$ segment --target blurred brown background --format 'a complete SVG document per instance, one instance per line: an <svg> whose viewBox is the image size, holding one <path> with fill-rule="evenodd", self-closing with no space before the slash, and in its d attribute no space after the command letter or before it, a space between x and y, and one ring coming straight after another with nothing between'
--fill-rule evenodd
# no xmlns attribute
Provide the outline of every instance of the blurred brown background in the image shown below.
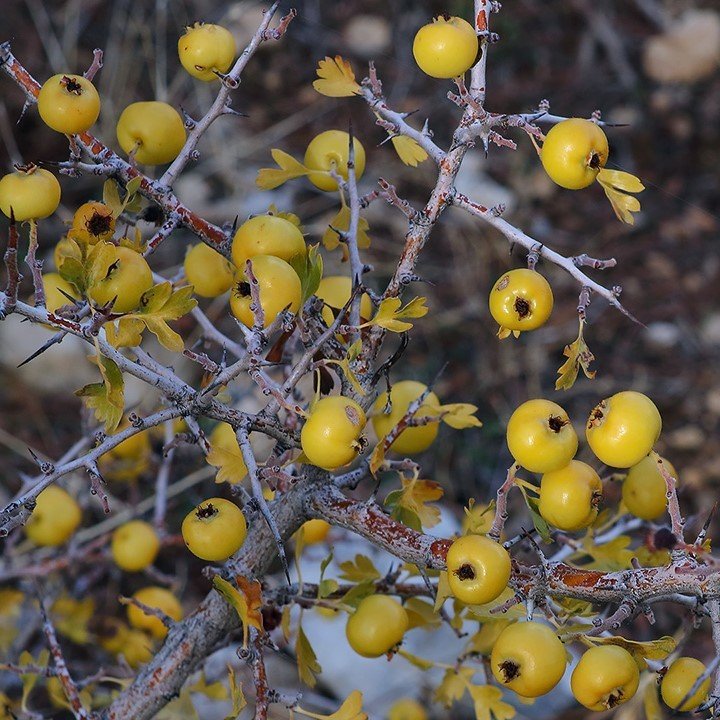
<svg viewBox="0 0 720 720"><path fill-rule="evenodd" d="M680 471L681 501L688 513L711 506L720 480L720 383L717 356L720 346L720 72L720 16L716 2L641 0L514 0L491 19L501 41L489 49L487 107L494 112L532 111L546 97L557 115L586 117L599 108L605 120L623 126L609 129L611 165L637 174L647 186L634 228L618 222L598 185L577 193L556 188L545 175L526 135L514 129L506 133L520 145L516 152L492 146L487 160L480 149L469 152L458 185L483 205L507 204L506 218L562 254L617 258L617 268L591 274L607 286L622 285L622 301L645 326L634 324L598 298L590 306L586 338L596 357L597 380L580 379L571 391L557 394L553 388L564 345L576 338L577 285L563 271L543 263L537 268L551 280L556 297L555 312L545 329L499 342L485 302L489 288L502 271L525 263L521 252L510 254L505 238L455 209L446 211L417 269L427 282L411 290L428 297L431 313L417 324L404 362L392 376L430 380L448 363L437 385L442 400L478 403L484 429L445 434L423 461L426 476L442 481L450 498L488 500L510 461L504 442L504 424L515 406L529 397L546 396L564 405L579 426L591 407L604 396L628 387L648 393L660 407L665 425L660 449ZM301 158L309 138L323 130L352 123L369 156L361 191L371 190L378 175L389 179L417 208L424 202L436 175L430 160L415 169L402 166L361 100L323 98L311 88L317 61L327 54L349 57L359 78L365 74L367 59L374 59L392 108L417 111L411 120L418 128L428 116L437 143L446 148L460 111L445 98L451 83L426 78L413 63L411 45L415 30L440 11L470 17L472 3L360 0L295 2L299 14L282 41L265 44L248 66L233 102L248 118L220 118L202 142L201 157L176 184L177 193L190 207L216 223L228 223L275 204L300 216L311 239L316 242L336 209L336 200L297 180L266 194L253 185L258 167L270 166L270 147L279 147ZM55 72L83 72L95 46L105 50L105 66L96 80L104 103L96 134L115 149L114 123L123 106L138 100L163 99L199 117L214 99L212 87L190 79L176 61L176 40L184 25L199 19L226 24L243 46L260 21L260 5L254 2L150 0L6 0L2 5L4 33L18 57L40 81ZM31 369L16 371L6 356L0 393L0 451L6 492L17 489L17 471L30 472L26 444L56 458L77 436L79 405L62 379L67 366L58 361L56 386L34 382ZM68 155L64 139L43 126L33 108L20 121L23 94L4 76L0 80L0 170L8 172L12 161L62 160ZM393 209L375 201L367 212L373 244L366 256L375 269L367 281L381 290L403 245L404 218ZM41 241L49 254L76 206L101 195L101 179L85 177L79 180L63 179L62 213L42 228ZM179 231L158 253L155 268L175 272L190 236ZM0 344L13 346L18 338L5 331ZM211 309L220 322L225 310L216 303ZM327 267L340 269L339 259L327 259Z"/></svg>

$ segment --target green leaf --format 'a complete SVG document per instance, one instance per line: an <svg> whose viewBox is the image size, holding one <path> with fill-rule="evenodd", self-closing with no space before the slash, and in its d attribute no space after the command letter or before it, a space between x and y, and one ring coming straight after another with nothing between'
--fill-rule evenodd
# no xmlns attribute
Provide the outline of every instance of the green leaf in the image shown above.
<svg viewBox="0 0 720 720"><path fill-rule="evenodd" d="M319 247L317 244L309 247L306 255L296 256L289 261L291 265L298 275L301 281L302 298L301 307L308 298L312 296L318 288L323 274L323 259L319 251Z"/></svg>
<svg viewBox="0 0 720 720"><path fill-rule="evenodd" d="M310 687L315 687L317 681L315 677L323 671L318 662L314 651L310 643L301 626L298 629L298 634L295 648L298 666L298 671L301 681Z"/></svg>
<svg viewBox="0 0 720 720"><path fill-rule="evenodd" d="M337 590L339 586L336 580L332 579L325 579L324 574L327 568L333 559L333 552L331 551L326 558L325 557L320 566L320 577L318 585L318 599L322 599L329 596Z"/></svg>
<svg viewBox="0 0 720 720"><path fill-rule="evenodd" d="M94 412L96 419L104 424L106 434L115 431L122 418L124 407L124 382L122 374L115 362L102 356L92 358L99 368L103 379L101 383L89 384L76 391L75 395L83 398L84 404Z"/></svg>
<svg viewBox="0 0 720 720"><path fill-rule="evenodd" d="M363 599L375 593L375 586L373 580L368 579L360 582L352 587L342 598L340 602L345 605L356 608Z"/></svg>
<svg viewBox="0 0 720 720"><path fill-rule="evenodd" d="M537 499L530 496L522 485L516 485L521 491L528 508L535 528L542 539L544 543L551 543L552 539L550 529L548 524L540 514L539 509L539 503Z"/></svg>

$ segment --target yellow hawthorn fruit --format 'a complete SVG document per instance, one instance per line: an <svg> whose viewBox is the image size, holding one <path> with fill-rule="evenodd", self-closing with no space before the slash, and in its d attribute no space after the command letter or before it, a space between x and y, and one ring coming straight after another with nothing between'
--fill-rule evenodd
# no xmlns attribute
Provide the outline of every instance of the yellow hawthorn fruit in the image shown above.
<svg viewBox="0 0 720 720"><path fill-rule="evenodd" d="M49 312L55 312L63 306L72 305L72 300L68 299L67 295L77 298L78 294L74 287L57 273L45 273L43 276L43 285L45 296L46 307Z"/></svg>
<svg viewBox="0 0 720 720"><path fill-rule="evenodd" d="M463 75L475 63L479 46L477 35L474 28L464 18L440 16L419 29L413 41L413 56L420 69L432 78L448 79Z"/></svg>
<svg viewBox="0 0 720 720"><path fill-rule="evenodd" d="M312 519L302 524L303 537L305 545L318 544L324 542L331 527L329 523L321 519Z"/></svg>
<svg viewBox="0 0 720 720"><path fill-rule="evenodd" d="M301 432L301 443L303 452L311 463L326 470L333 470L346 465L353 461L361 448L359 440L366 423L366 417L362 408L354 401L343 396L330 396L321 399L313 406Z"/></svg>
<svg viewBox="0 0 720 720"><path fill-rule="evenodd" d="M270 255L257 255L252 260L252 271L258 283L260 303L264 314L264 328L268 327L282 310L288 308L291 313L298 313L302 296L301 282L295 270L284 260ZM255 318L251 307L252 301L251 288L244 271L238 271L230 297L230 306L232 314L248 327L254 326Z"/></svg>
<svg viewBox="0 0 720 720"><path fill-rule="evenodd" d="M346 625L346 636L350 645L355 652L364 657L372 658L379 657L389 652L400 643L409 626L409 619L407 613L401 604L394 598L384 595L375 594L361 600L356 610L349 618Z"/></svg>
<svg viewBox="0 0 720 720"><path fill-rule="evenodd" d="M182 525L182 533L185 544L192 553L201 559L213 562L223 562L236 552L242 545L247 535L247 525L244 515L238 506L226 499L214 497L199 504L184 518Z"/></svg>
<svg viewBox="0 0 720 720"><path fill-rule="evenodd" d="M497 598L505 589L509 580L511 571L511 561L508 553L502 545L483 535L465 535L454 541L448 550L446 559L449 587L454 596L465 604L478 605L488 603Z"/></svg>
<svg viewBox="0 0 720 720"><path fill-rule="evenodd" d="M425 709L418 701L411 698L401 698L393 703L388 712L387 720L428 720L428 715Z"/></svg>
<svg viewBox="0 0 720 720"><path fill-rule="evenodd" d="M532 472L545 473L560 469L569 463L577 451L578 439L566 412L554 402L542 399L533 399L521 404L513 413L508 423L506 433L507 444L511 454L521 466Z"/></svg>
<svg viewBox="0 0 720 720"><path fill-rule="evenodd" d="M284 218L276 215L264 214L252 217L241 225L235 233L232 244L232 256L233 262L240 272L245 271L246 261L260 255L275 256L291 264L301 260L305 257L307 250L305 241L297 225Z"/></svg>
<svg viewBox="0 0 720 720"><path fill-rule="evenodd" d="M622 391L604 400L591 411L586 427L586 437L592 451L605 465L621 468L628 468L638 463L651 452L660 434L662 426L661 416L657 408L650 398L643 394L635 391Z"/></svg>
<svg viewBox="0 0 720 720"><path fill-rule="evenodd" d="M663 677L660 688L661 696L666 705L674 710L681 712L693 711L706 700L711 684L711 677L706 678L695 692L683 702L683 700L700 677L706 670L705 665L699 660L689 657L678 657L670 666Z"/></svg>
<svg viewBox="0 0 720 720"><path fill-rule="evenodd" d="M599 172L606 164L609 152L607 137L601 128L594 122L584 119L572 118L558 123L548 132L541 150L541 161L546 172L555 183L567 189L581 189L589 186L596 178Z"/></svg>
<svg viewBox="0 0 720 720"><path fill-rule="evenodd" d="M535 622L517 622L505 628L499 635L492 649L490 663L492 672L496 680L503 686L511 689L521 696L531 698L541 696L552 690L562 678L566 668L567 658L564 646L552 629L545 625Z"/></svg>
<svg viewBox="0 0 720 720"><path fill-rule="evenodd" d="M59 204L61 196L60 184L54 175L50 172L32 165L26 166L17 166L15 171L4 176L0 180L0 209L9 219L13 213L16 222L42 219L52 215L56 210Z"/></svg>
<svg viewBox="0 0 720 720"><path fill-rule="evenodd" d="M371 420L377 436L380 440L387 435L402 419L406 413L411 403L418 399L428 388L425 384L411 380L403 380L392 385L389 396L387 392L380 394L373 405ZM409 455L420 453L427 449L434 441L438 433L440 421L436 420L414 427L409 427L403 430L391 446L392 450L400 454ZM425 400L413 417L419 419L433 415L432 407L440 407L440 400L434 392L430 392ZM383 412L388 403L388 398L392 409L387 414Z"/></svg>
<svg viewBox="0 0 720 720"><path fill-rule="evenodd" d="M45 124L58 132L70 135L86 132L96 121L100 111L100 98L97 91L92 82L83 76L73 75L57 74L48 79L42 86L37 97L37 104L39 113Z"/></svg>
<svg viewBox="0 0 720 720"><path fill-rule="evenodd" d="M116 221L111 208L103 202L91 201L83 204L77 209L73 217L72 224L68 234L71 238L93 245L97 243L111 240L114 233Z"/></svg>
<svg viewBox="0 0 720 720"><path fill-rule="evenodd" d="M195 293L202 297L216 297L225 293L232 287L234 279L234 269L229 261L215 250L204 243L200 243L191 247L186 254L184 262L184 271L188 283L192 285Z"/></svg>
<svg viewBox="0 0 720 720"><path fill-rule="evenodd" d="M124 109L117 123L116 132L118 141L124 152L129 154L134 153L135 160L140 164L155 165L170 163L177 157L185 144L186 132L182 118L176 110L167 103L157 101L135 102Z"/></svg>
<svg viewBox="0 0 720 720"><path fill-rule="evenodd" d="M603 489L600 478L593 468L580 461L572 460L564 467L542 475L539 500L539 513L551 525L566 532L575 532L590 526L597 516L599 503L602 499Z"/></svg>
<svg viewBox="0 0 720 720"><path fill-rule="evenodd" d="M571 690L576 700L588 709L596 711L610 710L630 700L637 690L639 683L639 673L637 665L631 654L623 648L615 645L599 645L585 651L576 666L571 677Z"/></svg>
<svg viewBox="0 0 720 720"><path fill-rule="evenodd" d="M149 586L136 591L133 596L136 600L151 608L156 608L177 622L182 618L182 608L179 601L172 592L164 588L156 586ZM127 609L128 621L135 628L149 632L154 638L163 639L167 634L168 630L160 618L155 615L149 615L134 604L128 604Z"/></svg>
<svg viewBox="0 0 720 720"><path fill-rule="evenodd" d="M28 538L38 546L56 546L61 545L68 541L82 520L82 512L76 500L64 489L56 485L50 485L39 494L36 501L36 505L25 527L25 531Z"/></svg>
<svg viewBox="0 0 720 720"><path fill-rule="evenodd" d="M502 335L504 330L517 332L535 330L546 323L553 309L553 295L551 287L545 278L536 271L520 268L504 273L494 285L489 295L489 306L491 314L500 327Z"/></svg>
<svg viewBox="0 0 720 720"><path fill-rule="evenodd" d="M622 498L629 512L644 520L655 520L665 513L667 505L667 488L665 480L654 458L648 455L630 468L622 485ZM663 459L663 464L671 476L677 481L678 477L677 471L669 461Z"/></svg>
<svg viewBox="0 0 720 720"><path fill-rule="evenodd" d="M329 326L333 323L336 316L334 311L341 310L350 299L352 292L352 279L348 276L330 276L323 277L315 293L317 297L324 301L325 305L322 310L322 316L325 322ZM360 302L360 315L362 320L369 320L373 314L372 302L367 293L363 293Z"/></svg>
<svg viewBox="0 0 720 720"><path fill-rule="evenodd" d="M98 273L99 280L88 288L87 295L97 306L104 306L113 301L112 312L117 313L128 313L137 308L144 293L152 287L153 283L152 271L144 257L139 253L127 247L121 246L113 248L113 252L108 254L107 269Z"/></svg>
<svg viewBox="0 0 720 720"><path fill-rule="evenodd" d="M308 169L316 171L308 174L309 181L319 189L325 191L334 191L338 189L338 182L327 172L333 170L344 179L348 179L349 136L348 132L337 130L328 130L314 137L308 145L304 158L304 164ZM355 158L355 176L358 181L363 174L366 160L364 148L358 139L354 137L353 144Z"/></svg>
<svg viewBox="0 0 720 720"><path fill-rule="evenodd" d="M236 44L232 33L222 26L212 24L196 23L191 27L187 27L185 33L178 39L178 53L181 64L190 75L207 83L217 79L216 71L225 74L231 67L237 51Z"/></svg>
<svg viewBox="0 0 720 720"><path fill-rule="evenodd" d="M116 564L122 569L129 572L135 572L143 570L154 563L160 548L160 541L156 531L151 524L141 520L134 520L123 524L113 532L111 543L111 553Z"/></svg>

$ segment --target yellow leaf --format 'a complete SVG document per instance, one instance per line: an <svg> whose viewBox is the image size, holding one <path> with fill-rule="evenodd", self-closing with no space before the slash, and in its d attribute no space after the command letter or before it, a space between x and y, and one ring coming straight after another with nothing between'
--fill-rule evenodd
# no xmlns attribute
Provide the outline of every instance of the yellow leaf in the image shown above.
<svg viewBox="0 0 720 720"><path fill-rule="evenodd" d="M293 224L304 234L304 230L299 216L291 212L278 210L277 206L273 203L268 206L267 214L282 218L287 220Z"/></svg>
<svg viewBox="0 0 720 720"><path fill-rule="evenodd" d="M0 651L7 652L12 644L19 631L18 622L21 612L23 602L25 597L23 591L8 588L0 589Z"/></svg>
<svg viewBox="0 0 720 720"><path fill-rule="evenodd" d="M414 655L400 648L397 653L420 670L425 671L432 669L436 665L433 661Z"/></svg>
<svg viewBox="0 0 720 720"><path fill-rule="evenodd" d="M473 700L476 720L509 720L515 716L516 710L510 705L502 701L503 695L502 691L496 687L488 685L476 686L478 685L469 685L467 689Z"/></svg>
<svg viewBox="0 0 720 720"><path fill-rule="evenodd" d="M256 180L257 187L263 190L268 190L273 189L283 184L288 180L307 175L309 171L305 166L283 151L278 149L272 149L271 154L273 159L277 164L279 168L263 168L259 170Z"/></svg>
<svg viewBox="0 0 720 720"><path fill-rule="evenodd" d="M371 559L364 555L360 554L356 554L354 560L349 560L339 564L340 572L339 577L350 582L360 582L366 580L376 580L380 578L381 574L374 565Z"/></svg>
<svg viewBox="0 0 720 720"><path fill-rule="evenodd" d="M316 675L322 672L322 669L318 662L314 651L301 626L299 626L295 650L297 660L299 677L304 683L310 687L316 686Z"/></svg>
<svg viewBox="0 0 720 720"><path fill-rule="evenodd" d="M473 427L482 427L482 422L474 416L478 409L477 406L466 403L455 403L438 406L437 408L429 407L433 412L437 411L439 418L446 424L454 429L465 429Z"/></svg>
<svg viewBox="0 0 720 720"><path fill-rule="evenodd" d="M314 89L321 94L330 97L347 97L356 95L361 88L355 80L355 76L350 62L338 54L334 59L326 56L324 60L319 61L316 71L319 79L313 82Z"/></svg>
<svg viewBox="0 0 720 720"><path fill-rule="evenodd" d="M601 637L587 636L583 636L582 640L590 645L616 645L625 649L632 655L640 671L647 669L646 659L656 660L660 660L665 658L675 650L677 644L674 638L670 636L664 636L654 640L643 642L629 640L621 636Z"/></svg>
<svg viewBox="0 0 720 720"><path fill-rule="evenodd" d="M510 588L506 588L501 595L494 600L485 604L468 606L468 611L471 616L481 622L491 622L501 618L508 620L523 620L526 616L526 611L524 605L520 603L512 605L504 613L490 612L514 598L515 592Z"/></svg>
<svg viewBox="0 0 720 720"><path fill-rule="evenodd" d="M643 706L646 720L663 720L664 716L658 697L658 690L656 682L649 682L646 686L643 695Z"/></svg>
<svg viewBox="0 0 720 720"><path fill-rule="evenodd" d="M440 522L440 510L434 506L428 506L427 503L437 500L443 496L443 488L436 482L419 478L415 476L408 478L400 475L402 488L391 492L385 499L384 505L391 509L392 517L419 531L424 527L433 527ZM419 521L419 526L415 524L414 517Z"/></svg>
<svg viewBox="0 0 720 720"><path fill-rule="evenodd" d="M467 689L467 685L474 674L474 668L461 667L457 670L453 669L448 669L445 673L442 681L435 691L433 699L447 708L461 699Z"/></svg>
<svg viewBox="0 0 720 720"><path fill-rule="evenodd" d="M596 359L584 340L584 321L580 320L578 336L571 344L566 345L563 351L563 355L567 358L557 371L559 375L556 381L555 390L567 390L573 387L581 368L588 379L594 379L596 372L595 370L590 370L590 364Z"/></svg>
<svg viewBox="0 0 720 720"><path fill-rule="evenodd" d="M81 397L88 408L92 409L97 420L104 423L104 429L106 433L113 433L118 426L122 418L124 407L124 382L122 374L115 362L103 356L89 358L98 365L102 378L102 382L89 384L76 391L75 395Z"/></svg>
<svg viewBox="0 0 720 720"><path fill-rule="evenodd" d="M254 627L259 630L263 628L261 611L262 607L262 601L260 585L258 581L250 581L241 575L236 577L238 588L234 587L231 583L216 575L213 579L213 584L215 588L236 611L242 623L243 635L243 646L247 647L250 626Z"/></svg>
<svg viewBox="0 0 720 720"><path fill-rule="evenodd" d="M603 188L609 200L618 219L627 224L634 225L634 218L632 213L639 212L641 208L639 200L626 192L639 192L645 189L639 179L629 173L621 171L603 169L598 173L597 180Z"/></svg>
<svg viewBox="0 0 720 720"><path fill-rule="evenodd" d="M204 695L209 699L217 701L227 699L229 696L228 690L222 682L215 682L208 685L206 679L205 673L203 671L197 682L189 687L188 690L192 693L200 693Z"/></svg>
<svg viewBox="0 0 720 720"><path fill-rule="evenodd" d="M645 188L639 178L627 172L618 170L614 170L603 168L598 174L598 181L602 184L607 184L621 191L628 193L637 193L642 192Z"/></svg>
<svg viewBox="0 0 720 720"><path fill-rule="evenodd" d="M217 483L226 482L230 484L235 484L239 483L246 477L248 472L238 444L237 450L230 450L215 444L210 444L210 450L206 457L206 461L211 465L218 468L215 481Z"/></svg>
<svg viewBox="0 0 720 720"><path fill-rule="evenodd" d="M501 632L512 623L510 620L503 618L498 619L483 621L479 631L472 636L466 647L465 652L470 653L475 653L484 656L489 656L496 641Z"/></svg>
<svg viewBox="0 0 720 720"><path fill-rule="evenodd" d="M401 161L406 165L414 167L428 158L428 153L413 139L404 135L399 135L391 137L391 141Z"/></svg>
<svg viewBox="0 0 720 720"><path fill-rule="evenodd" d="M232 702L232 711L230 715L226 716L224 720L236 720L242 710L248 705L242 689L242 684L237 681L233 667L229 664L227 664L230 689L230 694Z"/></svg>
<svg viewBox="0 0 720 720"><path fill-rule="evenodd" d="M363 697L361 691L353 690L338 710L331 714L327 715L307 711L299 707L294 708L294 712L299 713L315 720L367 720L368 716L362 711Z"/></svg>
<svg viewBox="0 0 720 720"><path fill-rule="evenodd" d="M434 605L434 611L438 612L448 598L452 597L452 592L451 592L446 571L440 571L438 578L438 583Z"/></svg>
<svg viewBox="0 0 720 720"><path fill-rule="evenodd" d="M442 621L440 617L434 610L433 605L419 598L411 597L406 602L404 606L410 622L409 628L421 627L427 630L431 630L440 626Z"/></svg>
<svg viewBox="0 0 720 720"><path fill-rule="evenodd" d="M322 237L323 246L330 252L341 245L343 252L343 258L347 260L348 254L347 245L340 242L338 233L334 230L339 230L345 232L349 230L351 213L349 207L343 204L339 211L330 222ZM358 248L362 250L370 247L371 240L368 234L369 226L368 221L364 218L360 216L358 224L357 239Z"/></svg>
<svg viewBox="0 0 720 720"><path fill-rule="evenodd" d="M631 537L622 535L608 542L600 545L595 544L592 534L588 533L582 541L582 553L590 555L593 561L584 567L609 571L628 569L631 565L631 559L635 555L635 551L628 548L631 542Z"/></svg>
<svg viewBox="0 0 720 720"><path fill-rule="evenodd" d="M18 663L20 666L33 665L43 668L47 666L50 656L49 650L42 650L35 661L31 653L27 651L23 651L18 658ZM21 701L21 707L23 711L28 712L27 700L39 677L37 673L29 673L20 675L20 679L23 687Z"/></svg>
<svg viewBox="0 0 720 720"><path fill-rule="evenodd" d="M399 333L408 331L413 327L412 323L404 321L405 318L419 318L425 316L430 309L425 305L426 298L422 297L415 297L407 305L401 307L402 303L399 298L387 298L381 301L378 311L373 319L361 326L364 327L376 325L390 331Z"/></svg>

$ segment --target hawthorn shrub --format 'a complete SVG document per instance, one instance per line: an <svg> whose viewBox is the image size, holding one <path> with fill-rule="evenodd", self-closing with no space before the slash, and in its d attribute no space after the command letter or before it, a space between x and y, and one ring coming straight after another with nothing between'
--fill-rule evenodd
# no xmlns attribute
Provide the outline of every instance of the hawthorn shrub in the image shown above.
<svg viewBox="0 0 720 720"><path fill-rule="evenodd" d="M260 49L290 43L304 11L267 7L243 48L215 9L177 34L177 54L168 54L163 37L151 38L150 75L125 106L98 89L105 56L95 49L89 67L31 74L23 45L0 44L3 95L18 94L41 133L61 137L70 150L58 160L25 157L0 178L0 210L7 219L0 318L37 324L46 338L26 363L49 357L73 340L83 345L90 380L74 390L67 442L53 460L31 451L36 469L4 480L0 532L5 539L0 576L0 717L144 718L281 717L356 720L378 715L359 687L339 698L323 691L319 653L305 630L309 614L324 614L344 628L334 639L358 660L413 667L419 685L395 691L382 712L391 720L455 717L502 720L541 713L535 700L552 692L555 707L661 717L674 711L720 712L720 583L709 534L714 509L686 519L678 501L678 473L663 451L663 421L651 389L607 372L588 346L588 314L602 306L627 335L642 324L644 307L631 311L621 300L615 259L590 257L579 238L569 253L511 223L505 203L490 203L461 173L483 154L489 163L515 152L546 199L562 197L565 215L588 208L625 241L641 210L642 180L626 170L618 123L537 97L536 108L514 114L487 101L493 86L493 56L503 45L495 25L515 11L490 0L477 0L459 16L429 13L401 39L414 72L446 93L426 120L394 101L383 82L383 59L317 53L305 92L336 111L336 123L319 123L298 154L275 122L251 193L213 218L193 207L193 164L219 168L233 162L232 123L244 123L244 86L262 77ZM427 303L444 297L427 283L424 260L451 213L471 224L467 241L510 245L512 253L465 280L481 287L484 310L462 323L530 366L533 332L557 349L557 378L503 397L502 427L483 427L473 384L474 361L443 341L442 308ZM457 435L476 458L508 458L504 471L439 482L450 475L446 448ZM164 78L170 65L197 90L195 110L177 105ZM298 682L290 689L273 678L278 654L292 657ZM418 654L412 640L425 631L453 644L449 654L430 643ZM466 508L454 519L440 500L451 486ZM424 175L429 187L404 186L404 166ZM335 559L333 545L356 537L350 559ZM300 210L315 203L326 214L307 225ZM392 232L375 235L370 219L386 216ZM284 204L298 185L308 202ZM435 373L419 372L415 360L422 354ZM262 100L271 107L276 95L267 87ZM399 86L404 71L389 69ZM588 22L604 22L588 8Z"/></svg>

